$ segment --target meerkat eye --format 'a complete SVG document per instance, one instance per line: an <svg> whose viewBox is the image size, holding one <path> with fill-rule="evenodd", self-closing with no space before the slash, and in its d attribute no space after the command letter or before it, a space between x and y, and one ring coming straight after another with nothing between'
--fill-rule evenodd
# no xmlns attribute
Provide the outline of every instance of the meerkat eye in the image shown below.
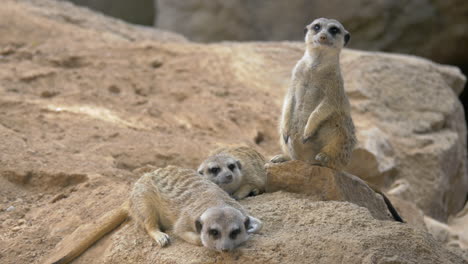
<svg viewBox="0 0 468 264"><path fill-rule="evenodd" d="M234 230L230 233L229 237L234 240L241 232L241 231L239 228Z"/></svg>
<svg viewBox="0 0 468 264"><path fill-rule="evenodd" d="M215 175L220 171L220 168L218 167L212 167L214 168L210 168L209 171L211 173Z"/></svg>
<svg viewBox="0 0 468 264"><path fill-rule="evenodd" d="M321 28L320 24L317 24L313 26L313 28L316 32L320 30Z"/></svg>
<svg viewBox="0 0 468 264"><path fill-rule="evenodd" d="M217 239L219 236L219 231L215 229L210 229L208 232L210 236L211 236L215 239Z"/></svg>
<svg viewBox="0 0 468 264"><path fill-rule="evenodd" d="M332 35L335 35L340 33L340 29L334 26L330 28L329 31Z"/></svg>
<svg viewBox="0 0 468 264"><path fill-rule="evenodd" d="M236 167L235 164L229 164L228 167L231 171L234 171Z"/></svg>

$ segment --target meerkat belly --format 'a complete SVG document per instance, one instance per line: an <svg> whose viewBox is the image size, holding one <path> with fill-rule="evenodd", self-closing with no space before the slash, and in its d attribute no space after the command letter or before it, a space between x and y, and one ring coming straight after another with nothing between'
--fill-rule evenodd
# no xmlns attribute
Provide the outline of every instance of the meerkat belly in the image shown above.
<svg viewBox="0 0 468 264"><path fill-rule="evenodd" d="M309 83L307 84L303 84L300 88L296 90L296 104L294 108L294 112L292 116L294 124L291 131L290 140L288 143L288 147L292 158L309 162L314 161L315 156L319 153L323 146L318 142L317 142L312 139L305 143L303 143L304 130L311 114L318 106L323 99L324 96L322 90Z"/></svg>
<svg viewBox="0 0 468 264"><path fill-rule="evenodd" d="M315 87L310 85L302 85L296 92L295 96L296 100L292 117L293 121L292 123L293 125L291 133L293 137L302 137L304 130L310 115L316 109L323 97L323 95L321 91Z"/></svg>

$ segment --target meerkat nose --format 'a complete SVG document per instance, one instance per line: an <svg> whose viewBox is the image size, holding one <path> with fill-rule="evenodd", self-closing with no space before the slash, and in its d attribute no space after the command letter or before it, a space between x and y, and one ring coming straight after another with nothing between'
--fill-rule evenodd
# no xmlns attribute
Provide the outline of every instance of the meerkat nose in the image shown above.
<svg viewBox="0 0 468 264"><path fill-rule="evenodd" d="M328 38L324 35L321 35L320 38L321 40L325 40Z"/></svg>
<svg viewBox="0 0 468 264"><path fill-rule="evenodd" d="M226 178L228 180L232 180L232 175L230 174L231 175L227 175Z"/></svg>

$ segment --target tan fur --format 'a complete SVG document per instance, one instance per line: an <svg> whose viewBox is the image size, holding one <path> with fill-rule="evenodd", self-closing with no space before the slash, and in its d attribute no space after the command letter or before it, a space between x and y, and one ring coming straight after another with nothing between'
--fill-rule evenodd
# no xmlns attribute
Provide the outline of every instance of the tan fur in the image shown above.
<svg viewBox="0 0 468 264"><path fill-rule="evenodd" d="M293 70L292 81L284 100L280 125L280 138L283 155L276 156L270 161L275 162L281 162L292 159L305 161L309 163L328 167L339 170L343 168L349 162L351 154L356 142L354 125L351 118L349 102L344 90L343 81L340 68L339 57L342 47L346 44L345 35L350 35L339 22L335 20L321 18L316 20L306 27L307 32L305 37L306 49L304 56L300 59ZM340 33L332 34L328 31L332 27L338 28ZM320 30L313 29L318 23L320 26Z"/></svg>
<svg viewBox="0 0 468 264"><path fill-rule="evenodd" d="M250 194L257 195L265 191L266 179L266 172L264 168L266 161L263 155L251 147L243 146L225 146L217 149L210 153L210 155L199 167L198 172L219 185L223 189L232 195L236 199L242 199L246 197ZM220 171L217 176L221 177L223 173L227 173L228 175L232 175L233 179L229 184L220 184L218 180L210 173L209 169L214 166L220 168ZM234 160L236 165L233 171L229 170L228 165L232 164L229 160Z"/></svg>
<svg viewBox="0 0 468 264"><path fill-rule="evenodd" d="M170 241L169 236L162 231L173 229L175 235L192 244L198 245L221 251L231 250L248 239L250 234L258 232L262 226L261 221L247 214L243 207L215 184L198 175L194 170L184 169L174 166L168 166L143 175L135 184L129 200L120 208L115 210L98 220L98 224L92 225L89 233L80 235L84 242L74 243L49 259L59 259L45 262L48 263L67 263L74 259L107 233L124 221L129 213L160 246L167 246ZM220 234L220 239L213 239L210 233L213 229L217 229ZM240 232L234 240L230 235L234 229Z"/></svg>

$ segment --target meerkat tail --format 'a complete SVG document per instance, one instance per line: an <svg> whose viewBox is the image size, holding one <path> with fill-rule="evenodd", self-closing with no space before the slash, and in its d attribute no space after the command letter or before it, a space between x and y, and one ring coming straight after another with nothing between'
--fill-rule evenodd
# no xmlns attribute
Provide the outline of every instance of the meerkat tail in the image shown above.
<svg viewBox="0 0 468 264"><path fill-rule="evenodd" d="M392 204L390 200L386 197L386 195L379 191L378 192L381 196L382 194L382 196L387 207L395 221L402 222L400 223L405 223L404 221Z"/></svg>
<svg viewBox="0 0 468 264"><path fill-rule="evenodd" d="M374 185L367 182L366 182L369 187L375 192L381 195L386 205L394 220L400 222L405 223L405 222L400 215L386 195L381 191Z"/></svg>
<svg viewBox="0 0 468 264"><path fill-rule="evenodd" d="M110 211L93 223L77 228L67 239L70 244L65 245L46 262L43 264L65 264L70 262L80 255L97 241L120 225L128 217L129 207L129 203L127 200L120 208Z"/></svg>

